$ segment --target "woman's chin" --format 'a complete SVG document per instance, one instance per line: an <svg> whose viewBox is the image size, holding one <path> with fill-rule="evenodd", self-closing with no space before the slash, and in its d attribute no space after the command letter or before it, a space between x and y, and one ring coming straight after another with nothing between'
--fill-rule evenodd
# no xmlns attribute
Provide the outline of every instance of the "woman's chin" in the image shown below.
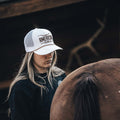
<svg viewBox="0 0 120 120"><path fill-rule="evenodd" d="M49 68L51 67L51 64L48 64L44 67Z"/></svg>

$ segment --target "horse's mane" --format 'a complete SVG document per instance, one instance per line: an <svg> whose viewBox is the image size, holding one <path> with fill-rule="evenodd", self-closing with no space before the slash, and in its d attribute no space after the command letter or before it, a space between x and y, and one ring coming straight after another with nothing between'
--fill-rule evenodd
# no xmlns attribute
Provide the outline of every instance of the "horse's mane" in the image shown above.
<svg viewBox="0 0 120 120"><path fill-rule="evenodd" d="M76 89L74 93L74 98L73 96L74 100L75 108L74 107L75 111L74 120L100 120L100 110L99 103L98 92L98 88L95 81L96 81L96 79L94 75L90 73L82 73L81 75L77 76L77 79L79 79L79 82L76 84L75 89Z"/></svg>

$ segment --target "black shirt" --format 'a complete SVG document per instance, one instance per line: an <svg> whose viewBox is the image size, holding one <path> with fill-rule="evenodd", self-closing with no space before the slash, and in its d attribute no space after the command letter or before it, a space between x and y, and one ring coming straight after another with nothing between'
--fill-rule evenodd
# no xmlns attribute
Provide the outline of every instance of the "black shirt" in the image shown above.
<svg viewBox="0 0 120 120"><path fill-rule="evenodd" d="M11 120L49 120L50 108L52 100L53 97L57 87L58 87L58 82L63 80L65 77L66 76L64 72L63 74L54 78L56 80L53 80L53 87L52 89L48 81L47 77L44 77L44 75L41 76L45 78L46 84L40 77L36 76L35 77L36 82L44 85L49 89L45 90L43 88L43 92L42 92L40 87L39 87L33 83L28 79L24 80L19 80L21 81L16 82L12 89L9 99L9 104L11 112L10 116Z"/></svg>

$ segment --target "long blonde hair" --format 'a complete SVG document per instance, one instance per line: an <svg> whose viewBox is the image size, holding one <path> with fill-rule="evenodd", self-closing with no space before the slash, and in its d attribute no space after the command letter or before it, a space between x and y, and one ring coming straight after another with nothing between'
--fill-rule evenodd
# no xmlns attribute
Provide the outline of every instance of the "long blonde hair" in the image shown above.
<svg viewBox="0 0 120 120"><path fill-rule="evenodd" d="M40 84L39 84L35 81L34 76L35 72L33 67L32 60L33 52L28 52L30 53L26 53L24 57L19 70L16 76L13 80L13 81L10 86L9 89L8 98L9 98L11 91L11 90L15 83L21 80L30 79L31 81L32 82L36 85L40 87L41 89L41 96L42 94L43 89L46 89L46 87ZM53 88L53 82L52 84L53 80L52 82L52 76L54 76L52 73L52 69L55 65L57 60L57 55L56 51L54 52L53 61L51 67L49 68L48 75L48 80L52 88ZM24 72L27 67L27 73Z"/></svg>

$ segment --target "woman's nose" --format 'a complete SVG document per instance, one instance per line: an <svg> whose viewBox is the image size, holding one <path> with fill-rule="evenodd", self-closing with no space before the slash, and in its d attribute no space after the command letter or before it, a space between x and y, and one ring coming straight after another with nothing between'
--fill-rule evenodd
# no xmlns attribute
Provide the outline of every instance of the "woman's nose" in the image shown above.
<svg viewBox="0 0 120 120"><path fill-rule="evenodd" d="M53 52L46 55L47 58L52 58L53 54Z"/></svg>

